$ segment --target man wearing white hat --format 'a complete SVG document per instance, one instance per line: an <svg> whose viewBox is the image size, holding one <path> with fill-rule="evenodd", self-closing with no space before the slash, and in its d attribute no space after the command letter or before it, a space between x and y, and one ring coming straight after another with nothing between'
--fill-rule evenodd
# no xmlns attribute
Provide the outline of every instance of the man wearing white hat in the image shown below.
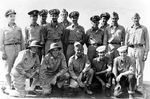
<svg viewBox="0 0 150 99"><path fill-rule="evenodd" d="M135 71L135 60L132 58L128 56L127 55L127 48L128 50L127 46L122 46L117 49L119 53L120 56L119 56L114 59L114 63L113 72L116 78L117 84L118 82L121 86L122 88L124 84L126 89L126 87L128 88L129 98L129 99L133 99L134 97L134 93L136 84ZM117 98L117 94L115 94L116 96Z"/></svg>

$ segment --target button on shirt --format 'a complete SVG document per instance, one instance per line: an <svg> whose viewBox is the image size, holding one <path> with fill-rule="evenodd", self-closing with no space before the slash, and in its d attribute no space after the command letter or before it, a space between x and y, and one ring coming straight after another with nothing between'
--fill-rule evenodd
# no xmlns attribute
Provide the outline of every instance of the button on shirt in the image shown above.
<svg viewBox="0 0 150 99"><path fill-rule="evenodd" d="M4 47L5 44L12 44L12 45L16 43L21 44L21 49L24 49L24 42L21 28L19 27L15 24L14 26L9 26L9 25L3 28L0 33L0 48L2 52L5 52Z"/></svg>
<svg viewBox="0 0 150 99"><path fill-rule="evenodd" d="M113 26L111 25L107 27L106 28L105 30L107 35L107 39L109 43L120 43L120 45L122 41L124 45L125 37L125 31L124 27L118 24L117 26Z"/></svg>
<svg viewBox="0 0 150 99"><path fill-rule="evenodd" d="M136 45L140 44L141 45L145 45L145 50L147 54L149 50L149 37L148 32L146 27L142 25L140 25L136 27L134 25L132 26L128 28L127 28L126 32L126 36L125 43L127 45Z"/></svg>

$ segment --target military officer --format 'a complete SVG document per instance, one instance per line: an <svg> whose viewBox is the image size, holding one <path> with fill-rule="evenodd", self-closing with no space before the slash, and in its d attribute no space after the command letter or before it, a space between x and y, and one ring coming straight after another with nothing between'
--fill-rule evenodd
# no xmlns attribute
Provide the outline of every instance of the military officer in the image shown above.
<svg viewBox="0 0 150 99"><path fill-rule="evenodd" d="M42 46L44 43L43 33L42 30L42 26L40 26L37 22L39 11L37 10L33 10L29 12L28 11L28 15L30 15L31 23L29 26L25 27L25 43L27 48L29 44L34 40L37 40ZM39 50L39 54L38 52L40 60L42 59L42 54L44 54L44 52L42 52L42 48L40 49Z"/></svg>
<svg viewBox="0 0 150 99"><path fill-rule="evenodd" d="M62 48L61 51L62 52L63 52L62 37L63 34L65 29L63 25L62 24L58 22L58 19L60 12L58 9L52 9L50 10L49 11L50 16L51 20L50 23L49 23L43 27L44 33L45 35L46 33L45 43L46 41L45 46L45 53L46 55L48 51L50 46L48 46L52 43L56 43Z"/></svg>
<svg viewBox="0 0 150 99"><path fill-rule="evenodd" d="M135 72L135 60L132 58L128 56L127 55L127 46L122 46L117 49L119 53L120 56L119 56L114 59L114 63L113 72L116 78L117 84L118 82L121 86L122 88L124 85L125 89L126 87L128 88L129 98L130 99L134 99L134 95L136 83Z"/></svg>
<svg viewBox="0 0 150 99"><path fill-rule="evenodd" d="M64 83L69 77L69 73L67 73L67 68L66 59L63 53L60 52L61 48L57 43L52 43L50 46L50 48L48 52L48 54L46 54L41 64L42 64L42 66L40 70L40 82L42 86L43 95L44 94L50 94L52 90L52 86L50 85L55 85L57 83L58 88L62 88Z"/></svg>
<svg viewBox="0 0 150 99"><path fill-rule="evenodd" d="M100 21L101 21L100 25L100 29L106 30L104 29L110 25L107 23L110 18L110 14L108 12L104 12L100 14Z"/></svg>
<svg viewBox="0 0 150 99"><path fill-rule="evenodd" d="M15 10L11 9L10 8L7 12L6 10L5 16L8 20L8 21L7 25L3 28L1 29L0 34L0 49L2 52L2 59L5 60L5 72L6 82L8 86L7 87L8 91L11 87L11 78L10 73L13 66L15 60L19 52L19 51L23 50L25 46L24 47L24 42L23 38L22 29L18 26L16 25L15 21L16 17L16 13Z"/></svg>
<svg viewBox="0 0 150 99"><path fill-rule="evenodd" d="M92 25L92 27L88 30L86 32L86 44L88 49L87 54L90 61L91 63L93 59L94 58L96 57L96 48L99 46L106 45L107 43L106 39L103 38L107 37L103 30L98 28L100 17L97 15L95 15L90 18Z"/></svg>
<svg viewBox="0 0 150 99"><path fill-rule="evenodd" d="M125 44L133 48L134 49L130 49L128 54L134 58L135 58L136 62L136 72L137 84L137 88L136 92L140 94L144 93L143 92L143 85L142 87L143 81L143 71L145 66L145 62L147 58L149 50L149 36L148 31L146 27L140 24L139 19L140 21L140 15L137 13L136 12L132 18L133 24L133 25L128 28L127 27L126 34Z"/></svg>
<svg viewBox="0 0 150 99"><path fill-rule="evenodd" d="M26 78L32 78L36 76L39 72L40 66L40 62L39 57L37 53L38 52L38 48L42 47L38 44L40 42L36 41L32 41L29 46L29 49L25 49L25 50L19 52L18 56L15 61L14 66L12 69L11 73L12 79L15 89L15 90L10 92L9 95L14 96L21 97L25 97L26 95L25 86L25 82ZM32 91L34 90L33 88Z"/></svg>
<svg viewBox="0 0 150 99"><path fill-rule="evenodd" d="M72 22L72 23L68 28L67 26L67 30L69 30L69 34L67 38L69 39L67 41L68 43L66 55L67 57L67 62L71 56L75 53L74 50L74 44L73 46L74 42L79 42L83 45L84 45L85 37L85 32L84 27L78 24L79 14L79 12L78 11L74 11L70 13L69 16Z"/></svg>
<svg viewBox="0 0 150 99"><path fill-rule="evenodd" d="M94 71L93 70L91 67L91 64L89 60L88 61L88 57L84 54L84 49L82 45L83 44L78 43L80 42L75 42L74 47L75 53L74 55L70 57L68 65L69 71L71 77L70 82L70 87L73 88L81 87L85 88L86 93L88 94L92 94L92 91L90 90L90 86L92 82L93 76Z"/></svg>
<svg viewBox="0 0 150 99"><path fill-rule="evenodd" d="M39 10L39 15L41 19L40 21L40 25L44 26L45 25L47 24L46 20L47 18L48 10L44 9L43 8L40 12Z"/></svg>

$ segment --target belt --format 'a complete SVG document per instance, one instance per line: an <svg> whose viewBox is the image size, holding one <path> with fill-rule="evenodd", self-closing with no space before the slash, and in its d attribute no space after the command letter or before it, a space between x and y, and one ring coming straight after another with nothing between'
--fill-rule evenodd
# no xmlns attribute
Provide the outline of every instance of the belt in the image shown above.
<svg viewBox="0 0 150 99"><path fill-rule="evenodd" d="M108 44L116 44L121 45L121 43L115 43L112 42Z"/></svg>
<svg viewBox="0 0 150 99"><path fill-rule="evenodd" d="M8 44L3 44L6 45L17 45L21 43L10 43Z"/></svg>
<svg viewBox="0 0 150 99"><path fill-rule="evenodd" d="M95 43L93 44L89 44L92 46L101 46L102 44Z"/></svg>
<svg viewBox="0 0 150 99"><path fill-rule="evenodd" d="M47 39L54 42L59 42L61 40L59 39Z"/></svg>
<svg viewBox="0 0 150 99"><path fill-rule="evenodd" d="M130 45L128 46L134 48L139 47L143 47L143 44L136 44L134 45Z"/></svg>

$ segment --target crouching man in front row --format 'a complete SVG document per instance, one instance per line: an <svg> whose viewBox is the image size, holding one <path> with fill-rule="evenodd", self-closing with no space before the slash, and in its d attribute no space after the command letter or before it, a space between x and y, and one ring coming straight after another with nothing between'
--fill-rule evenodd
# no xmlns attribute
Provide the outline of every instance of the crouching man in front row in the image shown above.
<svg viewBox="0 0 150 99"><path fill-rule="evenodd" d="M83 53L84 51L83 47L79 42L75 42L74 47L75 54L74 55L70 57L68 65L69 71L71 77L70 82L70 87L74 89L79 88L77 87L84 88L87 94L92 94L92 90L91 92L89 88L90 86L93 78L93 74L94 72L92 68L91 70L91 65L90 61L89 61L87 56Z"/></svg>
<svg viewBox="0 0 150 99"><path fill-rule="evenodd" d="M69 73L67 73L67 67L66 60L64 54L60 52L61 48L57 43L53 43L50 45L50 49L48 50L48 54L46 55L45 56L41 64L42 65L40 71L40 83L42 86L42 90L43 94L50 94L52 90L52 86L50 85L54 85L57 84L58 88L62 88L64 83L65 83L65 82L69 77Z"/></svg>
<svg viewBox="0 0 150 99"><path fill-rule="evenodd" d="M127 46L124 46L120 47L117 49L119 53L120 56L119 56L114 59L114 63L113 72L116 78L117 84L117 85L120 84L119 86L121 86L121 89L123 87L127 88L126 87L128 88L129 98L130 99L134 99L134 93L136 84L135 71L135 60L128 56L127 55L127 48L128 50ZM116 97L120 95L121 94L118 94L122 92L116 92L121 90L115 90L113 91L117 91L113 93ZM126 86L123 86L124 85Z"/></svg>

